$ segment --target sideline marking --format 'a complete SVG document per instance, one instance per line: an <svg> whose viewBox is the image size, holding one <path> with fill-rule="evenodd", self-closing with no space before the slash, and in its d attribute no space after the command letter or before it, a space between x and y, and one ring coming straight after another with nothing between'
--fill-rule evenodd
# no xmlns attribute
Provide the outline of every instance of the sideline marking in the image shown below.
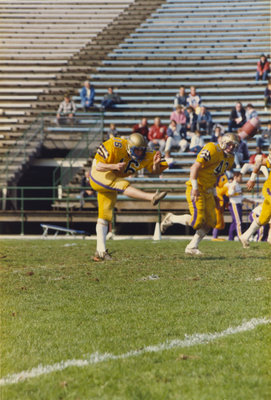
<svg viewBox="0 0 271 400"><path fill-rule="evenodd" d="M100 354L97 352L92 354L86 359L76 359L64 361L50 365L40 365L30 370L8 375L0 380L0 386L22 382L30 378L34 378L43 375L58 371L61 371L69 367L83 367L111 360L125 359L131 357L138 356L145 353L151 353L178 348L189 347L201 344L206 344L220 338L243 332L249 331L255 329L257 326L271 323L271 320L266 318L254 318L249 321L244 322L240 325L235 327L231 327L221 332L185 335L185 339L181 340L177 339L152 346L147 346L139 350L133 350L123 354L117 355L109 353Z"/></svg>

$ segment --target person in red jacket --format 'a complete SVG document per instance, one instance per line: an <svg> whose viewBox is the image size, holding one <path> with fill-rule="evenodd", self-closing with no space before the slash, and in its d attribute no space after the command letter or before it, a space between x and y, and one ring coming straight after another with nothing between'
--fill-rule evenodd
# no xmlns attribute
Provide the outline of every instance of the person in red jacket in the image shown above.
<svg viewBox="0 0 271 400"><path fill-rule="evenodd" d="M270 65L268 61L266 56L263 54L262 54L257 64L256 81L259 81L259 79L266 80L268 79L268 74L270 70Z"/></svg>
<svg viewBox="0 0 271 400"><path fill-rule="evenodd" d="M148 139L149 128L147 118L143 117L140 123L137 124L133 126L132 132L135 133L139 133L143 136L144 136L147 141Z"/></svg>
<svg viewBox="0 0 271 400"><path fill-rule="evenodd" d="M148 136L149 142L149 147L153 150L158 150L161 152L163 152L165 148L165 145L167 137L167 128L166 126L161 124L161 122L160 117L156 117L154 120L154 124L150 127Z"/></svg>

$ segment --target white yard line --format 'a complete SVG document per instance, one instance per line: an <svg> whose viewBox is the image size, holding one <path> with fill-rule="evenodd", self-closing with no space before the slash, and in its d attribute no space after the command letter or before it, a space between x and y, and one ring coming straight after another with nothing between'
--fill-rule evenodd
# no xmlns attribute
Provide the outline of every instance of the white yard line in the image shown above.
<svg viewBox="0 0 271 400"><path fill-rule="evenodd" d="M271 323L271 320L266 318L254 318L249 321L244 322L240 325L235 327L230 327L222 332L208 333L198 333L190 335L186 335L183 340L178 339L151 346L147 346L139 350L132 350L124 354L116 355L109 353L99 354L98 352L90 355L87 359L75 359L63 361L50 365L40 365L30 370L8 375L0 380L0 386L22 382L30 378L34 378L43 375L58 371L61 371L69 367L83 367L107 361L114 360L124 359L141 355L147 353L154 353L170 349L190 347L196 345L206 344L218 339L226 337L235 334L253 330L258 326Z"/></svg>

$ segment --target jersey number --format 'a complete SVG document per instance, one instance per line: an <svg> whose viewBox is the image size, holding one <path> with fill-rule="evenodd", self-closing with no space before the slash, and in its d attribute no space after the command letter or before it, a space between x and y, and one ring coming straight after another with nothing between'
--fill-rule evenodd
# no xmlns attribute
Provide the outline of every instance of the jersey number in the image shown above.
<svg viewBox="0 0 271 400"><path fill-rule="evenodd" d="M126 173L130 172L132 174L136 172L136 169L135 170L132 165L133 163L135 167L138 167L139 165L139 163L135 160L130 160L126 167L125 172Z"/></svg>
<svg viewBox="0 0 271 400"><path fill-rule="evenodd" d="M221 161L218 166L214 169L214 174L217 175L221 175L227 170L228 166L229 165L227 161L225 163L225 168L223 168L224 166L224 161ZM222 171L223 169L223 173L221 173Z"/></svg>

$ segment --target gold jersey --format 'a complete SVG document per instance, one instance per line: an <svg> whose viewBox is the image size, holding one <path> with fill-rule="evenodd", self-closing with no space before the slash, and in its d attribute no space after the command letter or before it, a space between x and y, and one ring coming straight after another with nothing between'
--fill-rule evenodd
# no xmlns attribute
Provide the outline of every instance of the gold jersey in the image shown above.
<svg viewBox="0 0 271 400"><path fill-rule="evenodd" d="M212 188L217 184L218 180L221 175L225 174L226 170L230 170L232 168L234 161L234 155L225 155L225 154L218 144L211 142L206 144L198 154L196 160L198 162L201 164L201 168L198 172L198 176L197 179L198 183L204 190Z"/></svg>
<svg viewBox="0 0 271 400"><path fill-rule="evenodd" d="M271 171L269 171L269 175L264 185L265 187L269 189L269 192L271 196ZM269 168L270 170L271 166L271 163L267 158L266 163L267 168Z"/></svg>
<svg viewBox="0 0 271 400"><path fill-rule="evenodd" d="M147 150L145 156L143 160L135 160L128 154L127 150L128 142L126 139L118 138L111 138L100 145L95 156L95 161L107 164L116 164L122 162L126 162L126 167L123 173L117 172L115 173L121 177L126 177L133 174L137 171L141 169L146 168L150 172L152 172L153 166L153 159L156 152ZM167 168L168 166L165 160L162 160L160 164L161 171Z"/></svg>

